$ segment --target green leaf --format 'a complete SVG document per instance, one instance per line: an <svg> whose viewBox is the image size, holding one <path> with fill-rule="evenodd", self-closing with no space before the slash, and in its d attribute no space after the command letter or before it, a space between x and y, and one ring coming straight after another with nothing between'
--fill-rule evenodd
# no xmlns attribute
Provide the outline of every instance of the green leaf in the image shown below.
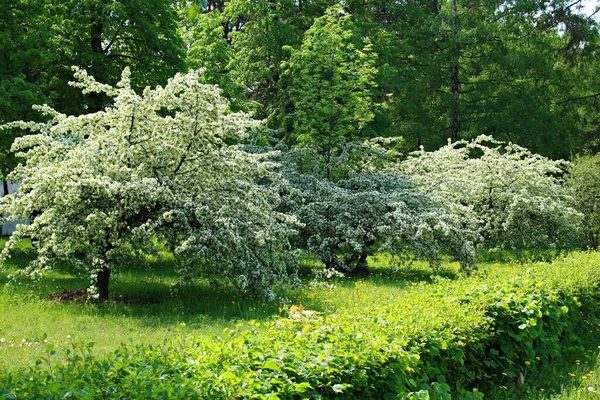
<svg viewBox="0 0 600 400"><path fill-rule="evenodd" d="M281 368L278 364L278 363L273 360L269 360L265 362L262 368L268 370L276 371L280 371L281 369Z"/></svg>

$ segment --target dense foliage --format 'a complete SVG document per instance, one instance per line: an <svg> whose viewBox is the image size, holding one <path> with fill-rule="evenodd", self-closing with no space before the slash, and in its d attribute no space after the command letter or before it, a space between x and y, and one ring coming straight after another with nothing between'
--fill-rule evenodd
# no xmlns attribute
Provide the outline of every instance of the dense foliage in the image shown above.
<svg viewBox="0 0 600 400"><path fill-rule="evenodd" d="M473 266L473 247L477 234L446 210L445 205L417 189L409 176L387 167L391 151L383 148L374 140L358 145L340 147L340 153L332 159L324 158L320 152L307 148L284 153L281 172L286 180L280 188L285 212L296 215L301 224L298 246L308 250L330 268L360 275L367 272L367 257L383 251L392 254L397 265L409 265L413 259L427 260L435 269L439 263L441 254L452 255L467 269ZM326 169L337 178L325 176ZM325 167L330 162L334 168Z"/></svg>
<svg viewBox="0 0 600 400"><path fill-rule="evenodd" d="M304 146L309 145L324 157L325 177L331 178L332 158L339 154L342 146L365 135L361 132L374 117L374 103L371 90L376 86L375 79L376 71L374 67L376 59L369 44L363 44L359 31L341 7L332 7L327 10L324 16L315 20L312 27L305 33L302 45L298 50L290 48L292 53L284 71L282 81L286 88L286 103L278 117L282 122L284 131L291 132L286 139L290 142Z"/></svg>
<svg viewBox="0 0 600 400"><path fill-rule="evenodd" d="M101 110L108 100L102 93L83 93L67 84L73 79L72 65L80 66L102 83L115 85L119 80L123 69L128 66L132 71L132 86L139 89L149 85L163 84L176 73L184 70L184 51L183 42L178 32L176 13L170 2L159 0L129 0L117 1L95 0L86 1L72 0L1 0L0 35L0 123L38 118L31 110L33 104L48 104L58 111L71 115ZM12 140L23 132L17 129L3 132L1 144L0 173L4 178L17 162L9 151Z"/></svg>
<svg viewBox="0 0 600 400"><path fill-rule="evenodd" d="M558 159L599 150L600 31L596 13L582 13L582 1L552 0L488 1L296 0L0 0L0 177L21 183L19 191L0 198L2 221L21 221L0 256L5 262L24 237L32 240L36 259L18 272L35 276L66 262L91 278L93 295L107 301L111 273L131 264L132 256L144 261L166 248L183 283L198 277L273 301L278 288L299 282L296 268L301 254L323 262L322 275L366 274L368 257L386 253L394 267L425 259L437 274L443 258L459 261L462 271L474 272L477 252L507 252L518 255L575 249L584 243L597 249L600 229L600 156L586 155L571 163ZM226 339L204 339L156 348L123 348L103 360L82 352L70 356L66 365L51 362L56 350L49 348L48 370L35 366L32 378L0 374L0 398L134 397L161 398L296 398L477 399L491 387L559 357L561 345L597 308L600 279L597 254L581 254L553 263L514 267L500 273L416 284L405 297L384 299L369 307L323 314L294 305L284 317L238 328Z"/></svg>
<svg viewBox="0 0 600 400"><path fill-rule="evenodd" d="M58 259L72 262L91 276L101 298L108 298L108 280L112 269L124 264L123 259L134 253L141 255L152 251L157 239L168 244L178 260L178 269L183 278L199 276L218 279L226 278L242 290L273 297L270 287L286 280L292 260L286 238L292 231L292 219L273 211L278 197L256 181L274 178L264 155L248 154L235 145L257 123L246 114L227 112L228 104L217 87L199 83L199 73L193 72L173 77L165 87L148 88L139 96L131 86L129 70L125 70L121 80L116 87L99 83L81 70L76 70L77 85L86 93L98 92L113 98L113 104L101 111L80 116L66 116L46 106L39 109L51 118L47 123L15 122L6 126L29 129L34 133L18 139L13 146L26 161L12 172L10 179L21 182L20 191L1 198L2 213L12 219L32 222L20 225L7 244L3 254L7 258L13 246L23 237L30 237L36 244L38 259L28 267L28 272L36 273L53 266Z"/></svg>
<svg viewBox="0 0 600 400"><path fill-rule="evenodd" d="M573 196L575 208L583 214L583 224L585 232L587 245L594 249L598 249L600 237L600 155L591 156L587 155L575 159L570 170L567 182L573 191Z"/></svg>
<svg viewBox="0 0 600 400"><path fill-rule="evenodd" d="M499 385L510 390L520 373L529 374L561 356L562 345L579 325L584 325L597 310L597 295L600 283L598 254L580 254L548 264L534 264L525 269L504 267L488 277L473 277L459 281L441 280L433 284L418 283L401 298L391 297L368 307L350 308L326 315L298 306L290 307L286 316L267 322L254 322L231 331L222 339L199 338L155 347L123 348L106 357L94 357L86 348L76 349L65 366L52 359L56 351L51 345L44 361L51 369L40 366L25 374L0 375L0 397L13 398L63 397L68 393L77 398L120 397L173 398L319 398L477 399Z"/></svg>
<svg viewBox="0 0 600 400"><path fill-rule="evenodd" d="M596 104L600 90L598 83L598 25L589 8L584 15L580 1L551 0L489 1L482 5L472 0L437 0L428 2L304 0L300 1L238 0L185 1L173 0L65 1L3 0L0 21L0 88L0 122L31 118L30 105L46 101L58 111L73 114L99 110L106 99L97 95L83 96L65 84L72 79L70 65L79 65L103 83L115 84L126 65L132 69L135 88L165 83L167 78L190 67L208 69L203 79L210 83L219 84L237 109L256 108L273 128L286 127L280 135L294 137L311 128L311 119L285 120L292 102L305 100L296 96L298 89L286 76L293 70L294 80L308 90L303 77L328 81L312 64L334 54L344 55L341 62L328 68L334 73L346 65L351 76L361 70L368 73L354 83L374 81L369 94L374 102L386 104L362 115L355 114L353 124L365 117L370 120L364 131L373 136L403 136L410 151L423 144L428 151L444 145L447 138L468 139L485 133L499 140L508 140L547 156L565 158L585 147L597 149L599 119ZM352 114L352 108L337 102L341 114ZM15 165L10 157L4 161L4 174ZM1 150L7 152L12 138L8 137ZM330 29L330 35L318 35L325 28Z"/></svg>
<svg viewBox="0 0 600 400"><path fill-rule="evenodd" d="M363 115L354 115L357 121L364 117L372 118L363 131L372 136L403 136L410 151L422 145L429 151L443 146L447 139L468 139L485 134L500 140L508 140L549 157L565 158L585 147L596 147L598 121L596 103L600 89L596 80L598 68L598 26L595 18L583 13L582 2L557 0L489 1L483 4L469 0L438 0L425 2L304 0L300 1L209 1L184 23L191 31L211 20L211 46L219 48L219 56L212 65L209 57L202 56L203 66L222 72L215 82L231 79L239 86L234 91L259 105L271 128L284 127L281 136L292 137L310 129L313 118L320 119L321 112L299 120L282 121L292 109L290 103L305 101L295 95L297 89L286 77L292 68L296 77L301 75L313 82L327 82L326 69L309 63L319 60L326 66L333 54L341 61L330 70L335 74L346 63L350 76L361 70L378 72L359 75L375 81L369 94L374 102L386 104ZM324 90L326 86L308 86L309 81L296 80L308 94ZM206 36L188 37L190 45L206 43ZM351 52L364 53L358 64L352 64ZM318 34L326 25L330 33L322 37ZM330 11L342 8L342 13L335 17ZM341 115L352 112L350 106L341 110ZM329 46L334 42L341 43L336 49ZM339 91L335 89L328 95L335 96ZM357 79L352 82L359 85L364 81ZM331 108L343 103L333 101Z"/></svg>
<svg viewBox="0 0 600 400"><path fill-rule="evenodd" d="M487 249L507 249L512 251L558 249L572 248L579 245L581 214L572 207L570 193L565 187L562 177L566 164L561 161L554 161L532 153L526 149L510 143L501 143L488 136L481 136L473 140L451 143L434 152L421 151L413 153L411 157L401 164L401 168L414 178L420 188L441 198L462 220L475 225Z"/></svg>

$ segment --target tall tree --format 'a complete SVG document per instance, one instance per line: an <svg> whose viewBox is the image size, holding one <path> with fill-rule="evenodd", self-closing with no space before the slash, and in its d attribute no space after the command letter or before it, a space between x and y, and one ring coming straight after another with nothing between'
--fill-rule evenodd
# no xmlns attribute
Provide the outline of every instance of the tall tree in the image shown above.
<svg viewBox="0 0 600 400"><path fill-rule="evenodd" d="M207 3L203 9L197 2L191 6L187 5L182 8L183 37L188 49L187 56L187 65L191 68L204 70L201 79L207 83L216 84L221 88L226 96L231 102L230 107L235 110L251 109L253 104L246 99L244 87L241 83L231 72L231 66L234 56L234 52L231 45L231 30L236 29L230 17L223 13L224 5L215 9L211 9L215 4Z"/></svg>
<svg viewBox="0 0 600 400"><path fill-rule="evenodd" d="M185 68L183 43L177 28L177 17L171 1L161 0L64 0L20 0L16 1L0 0L0 59L0 123L23 119L41 118L31 111L31 105L37 103L48 103L59 111L76 115L97 110L104 106L109 99L101 94L84 94L67 84L74 79L71 66L77 65L95 75L100 82L111 84L118 82L123 67L130 67L135 73L133 84L138 90L146 86L166 83L168 77ZM25 132L16 129L3 133L0 143L0 174L4 175L14 167L16 160L9 150L14 137Z"/></svg>
<svg viewBox="0 0 600 400"><path fill-rule="evenodd" d="M323 17L317 18L310 29L305 34L302 44L299 49L288 48L291 53L289 62L285 63L285 79L279 87L285 92L287 103L281 111L281 119L292 143L303 145L311 145L321 153L325 161L325 176L330 179L332 167L332 155L340 150L340 145L361 137L361 131L374 117L375 102L371 91L376 85L375 78L377 71L375 67L376 57L371 45L363 40L360 32L354 24L350 15L337 5L328 9Z"/></svg>
<svg viewBox="0 0 600 400"><path fill-rule="evenodd" d="M592 109L599 85L591 79L596 68L598 27L593 20L578 13L577 2L551 1L499 1L447 0L412 2L399 2L384 0L348 1L347 5L366 35L373 38L374 49L379 55L379 71L378 83L386 101L390 126L388 132L404 136L409 147L425 146L431 150L440 147L448 139L469 138L485 133L504 140L510 140L552 157L565 157L581 144L581 137L592 128L591 121L583 121Z"/></svg>
<svg viewBox="0 0 600 400"><path fill-rule="evenodd" d="M0 15L0 123L22 118L32 119L36 116L31 108L33 104L47 102L48 98L44 92L44 82L48 76L47 66L51 64L53 56L49 49L50 42L51 22L43 13L44 2L40 0L0 0L0 7L2 11ZM15 129L0 135L0 176L5 177L7 172L14 167L16 160L10 155L9 151L12 141L19 132Z"/></svg>
<svg viewBox="0 0 600 400"><path fill-rule="evenodd" d="M113 84L119 80L121 71L126 67L131 68L134 77L133 86L139 88L159 83L164 84L170 76L184 69L184 53L183 42L178 32L177 15L171 1L159 0L91 0L83 2L79 0L51 1L47 4L48 12L58 17L54 28L53 51L57 53L60 61L55 70L56 78L52 81L53 101L58 110L70 113L80 113L86 110L96 110L102 107L105 100L103 96L87 96L84 100L74 88L65 87L65 83L72 80L71 64L85 69L102 83Z"/></svg>

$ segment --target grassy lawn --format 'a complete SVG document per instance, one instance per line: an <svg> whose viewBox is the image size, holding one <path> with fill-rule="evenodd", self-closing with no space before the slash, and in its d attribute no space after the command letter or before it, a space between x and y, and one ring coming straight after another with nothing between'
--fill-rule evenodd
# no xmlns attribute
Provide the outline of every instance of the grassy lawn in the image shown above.
<svg viewBox="0 0 600 400"><path fill-rule="evenodd" d="M176 280L169 254L151 261L149 267L133 266L115 275L111 285L112 301L102 304L87 302L66 303L49 300L50 295L88 286L89 281L65 267L48 274L39 281L21 280L15 282L7 278L9 274L26 263L31 257L30 249L25 243L16 256L7 263L7 268L0 273L0 371L26 369L47 353L47 346L52 345L60 354L75 344L94 343L93 352L98 355L114 350L122 344L161 344L177 338L204 336L209 337L222 335L224 329L253 320L265 320L286 312L290 305L279 302L268 302L242 297L236 292L227 288L213 288L206 281L187 286L175 286ZM435 291L436 284L427 265L416 264L410 272L389 270L385 256L370 261L374 273L366 278L343 278L334 280L334 288L308 285L311 279L309 264L303 266L302 273L306 285L301 289L286 295L291 303L328 314L342 310L346 313L360 313L361 309L380 304L402 305L402 298L411 291L423 290L422 282ZM527 375L524 387L517 392L512 382L495 382L491 385L497 388L488 398L511 399L600 399L600 365L598 361L598 346L600 342L598 321L590 317L589 325L581 326L578 335L584 340L565 344L563 358L552 365L544 365L534 374ZM489 263L481 266L482 272L492 278L513 274L521 267L514 264ZM456 275L457 265L447 264L441 276L447 279L461 279Z"/></svg>
<svg viewBox="0 0 600 400"><path fill-rule="evenodd" d="M111 295L114 300L103 304L88 302L58 302L49 300L51 295L88 286L90 281L65 268L48 274L43 279L36 281L22 279L16 282L9 281L8 276L15 266L24 264L29 257L26 246L17 256L9 261L13 268L0 272L0 342L0 370L27 367L46 351L47 344L52 344L58 350L70 347L74 343L94 343L95 352L102 353L115 349L122 343L141 344L160 344L169 339L191 335L220 335L225 327L229 327L242 320L267 318L277 313L280 305L276 303L266 303L253 299L243 299L233 291L212 288L204 282L185 287L174 286L176 279L169 258L154 261L149 268L133 267L114 275L111 284Z"/></svg>
<svg viewBox="0 0 600 400"><path fill-rule="evenodd" d="M7 264L8 268L0 271L0 347L0 370L26 368L46 352L47 345L51 344L58 350L69 348L74 344L94 343L94 352L107 353L123 344L161 344L172 339L190 336L220 336L224 329L246 321L270 318L280 314L285 304L280 302L265 302L258 299L241 297L238 292L228 288L216 288L203 281L187 286L177 286L170 256L165 253L161 259L151 261L149 267L134 266L116 273L111 279L111 301L103 304L88 302L61 302L49 300L52 295L88 286L90 281L65 267L47 274L40 280L21 279L14 281L8 279L8 275L31 259L30 248L25 244ZM409 273L396 273L393 278L385 267L386 259L372 261L376 273L367 280L346 278L336 281L334 290L321 287L307 288L286 294L289 301L317 311L332 312L340 308L365 307L377 302L396 300L411 282L430 279L430 271L423 265L418 265ZM308 266L303 269L306 280L310 280Z"/></svg>

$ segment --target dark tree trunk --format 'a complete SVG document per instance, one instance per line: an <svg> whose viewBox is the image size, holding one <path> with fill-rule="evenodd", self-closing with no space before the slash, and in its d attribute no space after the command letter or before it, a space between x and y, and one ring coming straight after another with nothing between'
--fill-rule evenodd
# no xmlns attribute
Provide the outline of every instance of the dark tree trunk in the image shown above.
<svg viewBox="0 0 600 400"><path fill-rule="evenodd" d="M101 301L105 301L109 299L109 281L111 272L110 268L106 268L99 272L97 276L97 285L99 294L99 298Z"/></svg>
<svg viewBox="0 0 600 400"><path fill-rule="evenodd" d="M5 196L9 194L9 189L8 182L7 180L3 180L3 196Z"/></svg>
<svg viewBox="0 0 600 400"><path fill-rule="evenodd" d="M454 61L455 63L452 68L451 77L451 89L453 93L454 101L452 114L451 140L454 142L459 140L460 136L460 118L459 111L460 89L459 64L460 50L457 40L458 28L458 9L456 0L453 0L453 10L454 18L452 26L452 31L454 43Z"/></svg>
<svg viewBox="0 0 600 400"><path fill-rule="evenodd" d="M229 19L226 21L222 22L223 29L223 37L229 46L230 44L231 46L231 39L229 34L230 32L230 27L229 25L230 21Z"/></svg>
<svg viewBox="0 0 600 400"><path fill-rule="evenodd" d="M594 250L598 250L600 242L599 237L600 239L600 233L596 232L592 229L588 229L588 238L589 246Z"/></svg>
<svg viewBox="0 0 600 400"><path fill-rule="evenodd" d="M458 64L455 64L452 69L452 91L454 96L454 100L452 116L451 139L454 142L458 141L460 137L460 118L459 109L460 91L459 68Z"/></svg>
<svg viewBox="0 0 600 400"><path fill-rule="evenodd" d="M339 269L333 259L328 259L326 260L322 260L324 264L327 269L334 269L339 271Z"/></svg>
<svg viewBox="0 0 600 400"><path fill-rule="evenodd" d="M368 264L367 260L368 254L365 249L359 256L356 260L352 269L345 273L349 276L365 276L369 275ZM352 265L351 263L348 264Z"/></svg>
<svg viewBox="0 0 600 400"><path fill-rule="evenodd" d="M355 276L356 275L363 276L368 275L369 271L368 270L368 266L367 259L368 255L366 251L363 251L358 259L355 267L353 271Z"/></svg>
<svg viewBox="0 0 600 400"><path fill-rule="evenodd" d="M96 18L92 17L90 23L91 21L90 35L91 33L91 46L92 52L97 53L103 53L102 42L102 37L103 25L96 20Z"/></svg>

